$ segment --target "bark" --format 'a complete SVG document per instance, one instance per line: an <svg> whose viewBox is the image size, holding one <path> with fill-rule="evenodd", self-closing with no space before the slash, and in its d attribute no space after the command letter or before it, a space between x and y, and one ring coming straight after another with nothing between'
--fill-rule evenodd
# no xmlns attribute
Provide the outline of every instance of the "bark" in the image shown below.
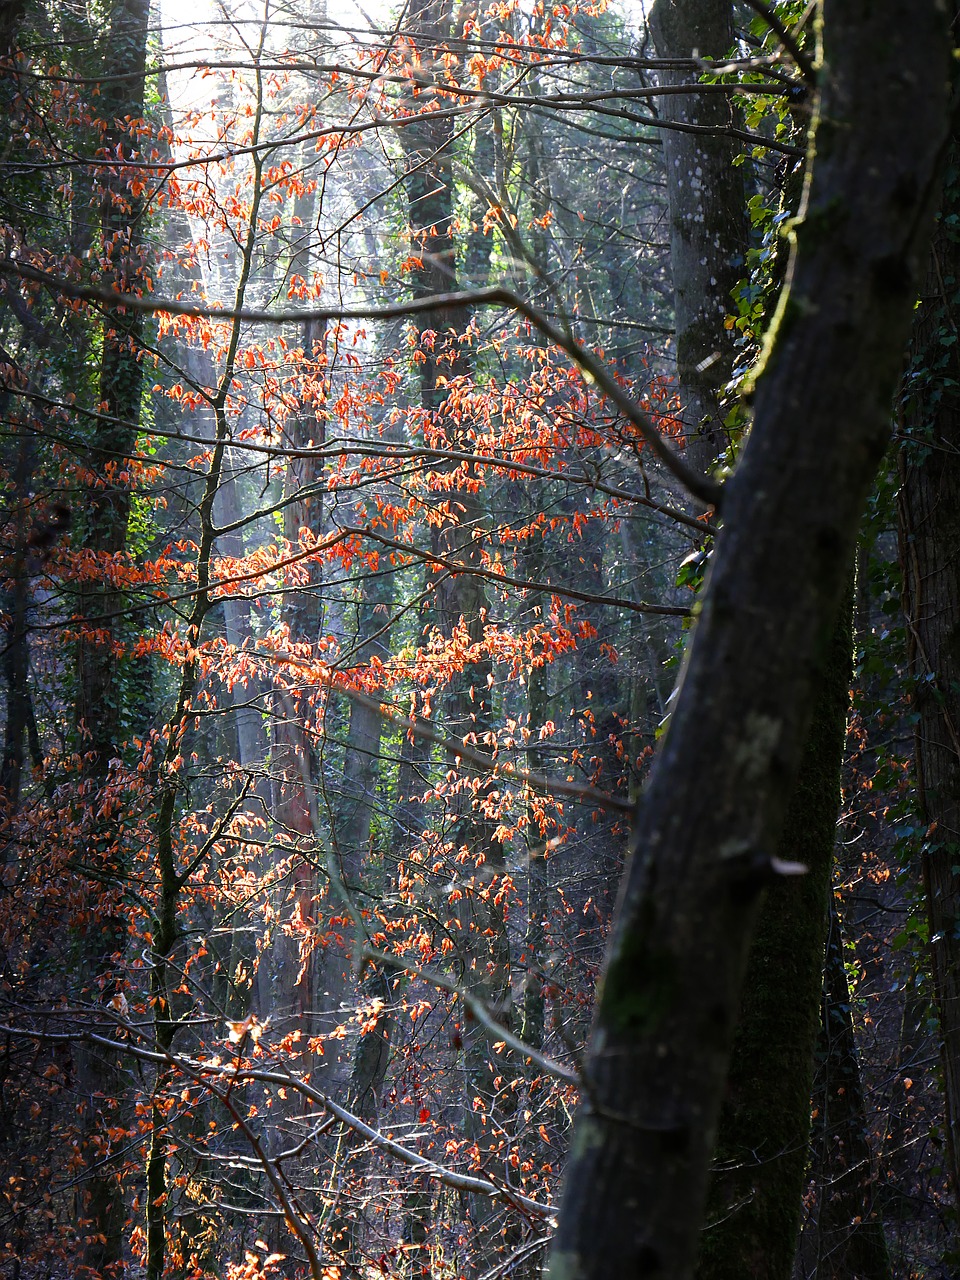
<svg viewBox="0 0 960 1280"><path fill-rule="evenodd" d="M357 899L365 883L364 865L370 858L375 799L380 772L380 749L384 727L384 718L372 709L351 700L342 773L342 784L332 821L332 856L336 859L342 884L357 906L364 907L370 898ZM373 658L384 659L389 652L389 633L382 630L390 614L393 590L392 576L365 575L357 608L357 642L348 659L348 667L360 669ZM347 1042L332 1039L325 1048L324 1071L331 1076L330 1087L346 1075L350 1099L365 1096L371 1088L379 1094L379 1083L363 1085L357 1077L366 1078L374 1041L383 1038L388 1045L391 1031L387 1013L377 1018L377 1029L361 1036L350 1061ZM323 957L324 994L334 1027L343 1024L347 1016L341 1011L353 981L354 953L349 937L343 946L328 940ZM344 905L334 896L328 901L332 915L343 917ZM370 994L381 996L382 977L373 979ZM357 999L351 994L348 1003L355 1004Z"/></svg>
<svg viewBox="0 0 960 1280"><path fill-rule="evenodd" d="M304 325L303 344L307 363L305 376L315 398L305 399L291 434L291 442L295 447L322 450L326 443L326 398L329 390L328 349L326 327L317 321L309 321ZM287 506L284 517L284 534L296 545L302 528L318 538L324 531L326 518L324 460L306 452L303 457L291 460L286 481L288 497L299 496ZM292 639L315 644L320 634L323 618L322 568L311 564L310 588L289 597L285 604L285 616L290 625Z"/></svg>
<svg viewBox="0 0 960 1280"><path fill-rule="evenodd" d="M793 1266L806 1167L814 1057L819 1022L827 902L840 792L840 766L845 736L851 641L849 611L844 610L822 678L803 763L778 849L778 858L807 865L808 875L773 886L762 904L750 953L726 1096L721 1114L698 1276L705 1280L737 1273L788 1280ZM727 136L706 137L668 130L662 135L671 213L671 249L676 302L678 369L693 458L706 469L726 442L720 426L720 395L733 370L733 333L724 328L725 313L735 309L732 292L745 271L747 225L742 168L733 167L738 144ZM650 17L660 57L724 56L734 43L731 4L692 5L684 0L659 0ZM721 129L731 123L729 102L707 95L664 98L667 119ZM682 83L683 73L661 73L661 83Z"/></svg>
<svg viewBox="0 0 960 1280"><path fill-rule="evenodd" d="M819 1058L820 1086L815 1095L817 1116L814 1164L819 1192L816 1216L818 1280L890 1280L892 1274L882 1220L876 1209L877 1183L865 1128L865 1104L852 1017L841 927L835 901L831 898L824 982Z"/></svg>
<svg viewBox="0 0 960 1280"><path fill-rule="evenodd" d="M918 259L926 248L947 118L948 32L938 4L888 0L882 4L824 3L825 55L814 168L786 289L756 385L754 427L723 503L725 522L682 677L677 705L641 807L584 1072L589 1091L576 1128L551 1270L554 1280L578 1280L615 1273L683 1280L692 1274L712 1148L759 891L782 870L774 856L799 763L817 674L826 653L853 557L859 520L890 433L890 408L911 319Z"/></svg>
<svg viewBox="0 0 960 1280"><path fill-rule="evenodd" d="M429 784L430 765L433 748L429 741L406 733L402 738L397 776L397 800L391 825L387 863L394 878L399 864L418 843L425 824L425 805L422 797ZM424 1249L429 1239L429 1226L433 1204L432 1187L424 1180L418 1179L411 1182L404 1195L402 1237L405 1244L411 1246L403 1272L412 1278L423 1274ZM418 634L422 635L433 615L432 595L421 600L418 612ZM420 695L415 693L411 716L420 715Z"/></svg>
<svg viewBox="0 0 960 1280"><path fill-rule="evenodd" d="M808 1157L811 1091L820 1018L829 893L836 836L851 668L852 598L843 604L830 652L818 683L812 722L778 850L780 860L806 865L807 875L772 886L761 904L744 983L744 995L721 1116L698 1272L699 1280L713 1280L736 1272L784 1280L793 1274ZM795 160L784 174L780 211L795 216L802 194L803 164ZM775 287L782 288L787 262L784 241L773 267Z"/></svg>
<svg viewBox="0 0 960 1280"><path fill-rule="evenodd" d="M625 798L626 766L622 754L623 717L620 713L629 695L622 685L628 674L608 654L610 612L600 605L587 603L578 610L578 617L592 626L597 634L578 643L579 709L582 715L582 749L588 776L585 780L602 790ZM605 929L614 911L617 886L623 867L623 849L615 818L586 810L581 817L584 833L579 842L586 857L586 866L580 869L583 898L591 897ZM596 521L587 526L575 547L578 561L576 580L588 591L602 596L609 576L609 562L616 559L616 549L608 548L609 534L605 522ZM567 573L573 578L573 563Z"/></svg>
<svg viewBox="0 0 960 1280"><path fill-rule="evenodd" d="M389 863L393 871L417 843L424 826L425 806L422 797L428 782L432 744L421 738L403 735L397 781L398 801L391 829ZM411 1246L404 1272L411 1280L423 1274L434 1200L432 1187L425 1179L412 1180L404 1196L402 1236L404 1244ZM415 704L412 714L419 713L419 706ZM420 614L422 622L424 610Z"/></svg>
<svg viewBox="0 0 960 1280"><path fill-rule="evenodd" d="M143 314L114 308L106 313L100 373L100 413L90 450L89 469L96 480L88 492L81 530L82 546L106 560L125 551L130 505L130 485L122 478L127 458L135 452L143 378L139 346L143 330ZM107 79L100 108L107 123L103 151L119 158L116 170L107 170L102 195L102 236L108 268L118 291L141 289L145 250L142 225L143 201L130 193L122 162L134 152L124 119L138 119L143 116L145 63L149 8L145 0L119 0L113 7L104 72ZM91 771L101 777L117 749L121 695L118 666L111 642L118 629L113 615L121 602L118 593L107 585L80 593L84 629L78 648L77 716L85 751L91 755Z"/></svg>
<svg viewBox="0 0 960 1280"><path fill-rule="evenodd" d="M26 0L8 0L0 9L0 57L7 59L15 57L17 51L16 46L16 38L26 7Z"/></svg>
<svg viewBox="0 0 960 1280"><path fill-rule="evenodd" d="M394 869L421 837L425 819L424 792L428 785L432 745L428 740L406 733L401 743L397 779L397 801L394 811L389 844L389 860ZM411 716L419 716L423 697L415 693L413 697ZM426 625L427 610L422 607L419 612L420 630Z"/></svg>
<svg viewBox="0 0 960 1280"><path fill-rule="evenodd" d="M731 100L723 94L666 94L659 104L664 120L716 130L712 135L664 128L661 132L670 214L670 252L674 289L677 369L689 460L705 472L727 444L719 398L733 371L735 331L726 331L723 321L736 308L731 295L744 275L748 235L743 168L734 164L742 144L721 132L732 124ZM733 7L729 0L657 0L648 17L658 56L665 59L688 59L692 56L723 60L735 46ZM672 86L690 81L690 71L659 71L660 86Z"/></svg>
<svg viewBox="0 0 960 1280"><path fill-rule="evenodd" d="M342 791L335 827L335 846L345 887L354 892L361 887L363 862L369 851L374 810L374 799L379 773L379 755L384 723L382 715L357 702L351 702L346 747L344 755ZM373 657L384 659L389 652L389 633L379 634L375 640L369 638L381 631L392 606L392 579L372 576L365 577L361 587L359 634L361 642L351 660L351 665L359 668Z"/></svg>
<svg viewBox="0 0 960 1280"><path fill-rule="evenodd" d="M304 931L298 937L278 938L273 956L261 958L257 984L261 1013L279 1016L295 1015L305 1038L321 1033L320 994L325 982L325 959L318 954L318 881L314 864L295 846L303 844L307 849L320 833L315 831L309 791L317 785L317 770L315 745L303 726L311 717L308 696L303 692L285 691L275 695L271 758L274 820L294 845L291 873L293 905ZM291 462L286 479L286 496L290 499L284 513L284 534L296 547L302 530L319 539L325 528L325 506L322 495L324 460L308 455ZM324 603L322 566L311 563L308 586L284 598L284 615L293 643L314 646L319 638ZM306 450L325 445L325 420L316 411L316 402L307 401L289 431L292 445ZM302 342L309 362L307 376L322 388L326 370L326 338L324 326L312 321L305 323ZM327 1030L338 1021L339 990L326 1002L329 1013L323 1028ZM325 1064L331 1075L335 1062Z"/></svg>
<svg viewBox="0 0 960 1280"><path fill-rule="evenodd" d="M900 531L903 596L916 723L915 758L918 807L928 828L921 854L935 998L940 1024L948 1164L956 1203L960 1203L960 880L960 561L960 362L954 304L960 270L960 237L953 223L960 197L955 176L946 187L921 308L918 312L905 410L908 439L901 452ZM960 149L954 137L948 172L954 176Z"/></svg>
<svg viewBox="0 0 960 1280"><path fill-rule="evenodd" d="M740 1273L761 1280L788 1280L792 1274L807 1167L814 1060L820 1023L827 917L848 703L852 639L850 600L843 605L819 688L798 782L788 808L776 855L783 861L806 865L806 875L784 878L770 888L760 910L744 982L744 995L730 1067L728 1089L720 1121L708 1208L709 1218L702 1240L697 1280L716 1280Z"/></svg>
<svg viewBox="0 0 960 1280"><path fill-rule="evenodd" d="M123 704L122 674L114 648L122 626L114 616L122 606L123 596L108 581L109 561L125 553L131 501L130 483L123 477L128 458L134 454L139 426L143 376L139 359L143 317L116 306L105 314L99 382L100 410L87 464L94 479L86 493L79 532L82 546L101 557L105 582L80 589L81 632L77 648L76 720L90 786L103 786L120 745ZM105 171L101 196L101 233L105 264L120 291L140 291L146 251L142 234L143 201L132 194L122 163L136 154L126 122L143 116L145 60L149 13L147 0L118 0L112 7L103 68L105 78L100 110L106 123L103 152L118 163ZM95 1170L85 1189L82 1213L86 1244L82 1263L94 1274L120 1274L123 1270L123 1233L126 1215L118 1162L124 1145L104 1136L123 1122L121 1110L126 1087L120 1066L87 1049L78 1052L78 1085L87 1105L84 1120ZM126 855L114 821L91 829L84 853L107 887L96 890L95 906L82 943L82 979L88 1000L109 999L124 976L117 965L127 939L126 922L119 899L126 872Z"/></svg>
<svg viewBox="0 0 960 1280"><path fill-rule="evenodd" d="M343 882L349 892L356 893L363 885L363 865L369 854L373 831L374 801L380 773L380 749L384 726L383 716L366 706L351 700L342 776L342 789L334 826L334 848ZM383 661L389 655L390 631L383 628L391 615L394 589L392 577L370 574L363 579L358 605L357 642L348 664L359 672L374 658Z"/></svg>

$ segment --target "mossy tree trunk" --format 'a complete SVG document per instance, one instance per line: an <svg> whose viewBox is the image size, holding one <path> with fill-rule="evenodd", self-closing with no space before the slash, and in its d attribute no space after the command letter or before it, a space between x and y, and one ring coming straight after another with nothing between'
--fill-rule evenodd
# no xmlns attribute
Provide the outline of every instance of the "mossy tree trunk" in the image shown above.
<svg viewBox="0 0 960 1280"><path fill-rule="evenodd" d="M588 1091L576 1127L551 1267L552 1280L579 1280L616 1274L686 1280L693 1272L710 1162L759 894L784 869L775 857L808 729L811 704L852 566L859 521L890 432L890 412L912 316L918 265L926 251L947 122L948 30L939 4L904 0L825 0L822 87L816 110L815 154L785 291L756 386L754 427L723 500L724 525L684 668L676 709L643 798L584 1071Z"/></svg>
<svg viewBox="0 0 960 1280"><path fill-rule="evenodd" d="M807 874L781 878L769 888L761 905L744 981L744 992L717 1139L706 1226L701 1244L698 1280L716 1280L738 1274L761 1280L790 1280L796 1249L808 1155L814 1062L820 1021L828 906L846 729L852 641L850 599L845 599L835 630L832 645L819 678L818 694L798 779L786 815L776 855L784 862L805 865Z"/></svg>
<svg viewBox="0 0 960 1280"><path fill-rule="evenodd" d="M105 168L101 190L103 269L118 292L142 292L146 250L144 238L142 199L132 193L130 176L123 162L136 159L128 122L143 117L144 84L149 5L143 0L119 0L112 8L103 72L105 80L99 108L106 122L102 151L106 157L117 158L115 167ZM132 497L125 464L135 451L144 375L140 364L143 315L117 306L105 312L99 385L100 407L90 446L88 468L93 479L86 493L78 534L83 547L105 558L125 551ZM77 716L81 734L81 749L90 755L92 772L101 777L116 751L121 699L118 665L111 642L117 631L116 610L123 600L108 584L83 590L80 597L84 626L78 648Z"/></svg>
<svg viewBox="0 0 960 1280"><path fill-rule="evenodd" d="M105 310L99 382L100 410L89 446L88 468L91 479L84 493L75 542L102 559L100 583L81 586L75 710L80 751L84 754L87 787L93 792L107 784L112 760L119 754L123 723L123 673L114 648L122 632L123 595L110 583L107 564L125 553L132 499L126 464L136 450L142 395L142 314L117 307ZM147 251L142 223L144 208L124 163L138 158L129 123L143 117L145 65L150 4L143 0L118 0L111 8L103 60L104 81L99 110L105 123L101 154L115 163L104 167L100 181L102 270L120 292L141 293ZM126 1215L119 1162L124 1143L106 1136L122 1127L126 1085L124 1070L112 1059L86 1048L78 1052L78 1081L85 1107L83 1119L92 1168L82 1199L81 1228L85 1241L83 1264L92 1274L117 1275L124 1269L123 1238ZM92 911L80 942L83 1001L105 1005L124 982L122 955L128 936L122 902L127 865L126 853L116 817L86 824L80 862L89 868Z"/></svg>
<svg viewBox="0 0 960 1280"><path fill-rule="evenodd" d="M810 1097L821 997L827 902L840 792L840 770L846 727L851 641L849 609L844 606L824 668L798 783L789 808L778 852L780 860L807 865L807 874L772 885L761 907L744 985L744 997L720 1123L698 1277L707 1280L738 1274L774 1278L791 1276L799 1223L810 1119ZM735 165L737 141L722 132L732 121L730 101L716 94L666 95L660 107L669 123L721 131L713 134L666 128L662 135L671 217L671 263L675 292L678 372L687 421L688 451L705 470L727 442L722 427L721 393L733 370L733 332L725 327L726 315L736 307L732 294L746 270L747 224L743 170ZM734 44L732 5L722 0L704 4L681 0L659 0L651 12L651 28L661 58L725 57ZM660 73L660 84L675 87L694 78L690 70ZM800 166L790 184L793 212L800 195Z"/></svg>

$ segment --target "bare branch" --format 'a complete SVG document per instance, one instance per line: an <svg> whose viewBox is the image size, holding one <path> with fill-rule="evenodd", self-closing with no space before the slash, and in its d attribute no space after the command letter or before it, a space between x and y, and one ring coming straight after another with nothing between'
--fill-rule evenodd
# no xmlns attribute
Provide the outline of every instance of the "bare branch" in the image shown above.
<svg viewBox="0 0 960 1280"><path fill-rule="evenodd" d="M808 57L800 48L796 40L779 16L764 0L746 0L749 5L768 25L776 34L787 51L793 59L806 82L812 87L817 87L817 78L813 65Z"/></svg>
<svg viewBox="0 0 960 1280"><path fill-rule="evenodd" d="M328 687L375 712L385 719L425 740L440 746L451 756L462 758L495 778L501 778L549 794L566 795L584 803L593 803L596 807L632 815L635 807L633 803L587 785L522 769L507 761L500 761L457 738L440 733L425 720L409 718L395 708L354 688L330 667L289 652L256 649L248 651L269 662L283 663L303 670L319 685Z"/></svg>
<svg viewBox="0 0 960 1280"><path fill-rule="evenodd" d="M607 605L635 612L667 616L690 617L690 611L688 607L659 605L642 601L634 601L628 598L584 592L572 587L519 578L447 558L378 533L368 526L363 527L343 526L344 533L364 536L383 545L446 569L452 574L462 574L480 577L500 586L511 586L536 593L547 593L595 604Z"/></svg>
<svg viewBox="0 0 960 1280"><path fill-rule="evenodd" d="M206 1088L211 1088L207 1078L213 1076L229 1080L233 1086L241 1082L254 1082L294 1090L325 1110L387 1154L439 1183L457 1190L478 1194L512 1203L543 1219L552 1220L557 1210L508 1187L498 1185L488 1179L459 1173L423 1156L382 1133L324 1094L288 1071L275 1071L194 1059L185 1056L143 1049L127 1041L120 1041L88 1031L48 1032L0 1023L0 1033L48 1043L73 1043L79 1040L97 1045L136 1059L181 1070ZM118 1019L118 1026L135 1033L136 1028ZM218 1090L214 1091L219 1100L224 1100Z"/></svg>
<svg viewBox="0 0 960 1280"><path fill-rule="evenodd" d="M493 1017L485 1003L474 996L459 983L436 970L420 967L398 956L371 948L363 948L363 955L367 958L390 968L408 973L456 996L461 999L470 1016L482 1027L488 1038L495 1042L501 1041L516 1052L531 1061L543 1071L567 1083L580 1087L581 1079L579 1074L541 1053L512 1032Z"/></svg>

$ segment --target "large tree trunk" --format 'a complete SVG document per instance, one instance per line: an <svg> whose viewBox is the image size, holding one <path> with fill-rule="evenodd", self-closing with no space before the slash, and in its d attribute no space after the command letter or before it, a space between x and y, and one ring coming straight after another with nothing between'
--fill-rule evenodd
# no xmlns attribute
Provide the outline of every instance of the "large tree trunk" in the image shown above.
<svg viewBox="0 0 960 1280"><path fill-rule="evenodd" d="M782 878L770 887L760 910L745 977L743 1001L730 1066L728 1089L719 1125L707 1226L703 1235L697 1280L718 1280L738 1274L758 1280L790 1280L796 1250L807 1161L814 1059L819 1027L829 895L846 728L852 640L850 601L844 603L824 669L798 781L790 802L777 851L780 860L806 865L806 875Z"/></svg>
<svg viewBox="0 0 960 1280"><path fill-rule="evenodd" d="M12 817L19 804L25 754L24 747L32 722L33 713L28 680L30 658L28 636L28 613L30 605L29 540L36 541L36 535L30 533L29 493L36 462L36 446L35 425L24 422L16 446L16 462L9 469L13 476L14 487L8 521L12 552L8 587L2 592L3 614L5 618L2 668L6 688L3 751L0 767L0 801L4 818Z"/></svg>
<svg viewBox="0 0 960 1280"><path fill-rule="evenodd" d="M808 875L772 886L761 908L751 949L725 1101L721 1114L698 1275L701 1280L718 1280L734 1274L789 1280L793 1266L806 1167L814 1057L819 1021L828 892L840 795L840 768L845 737L851 642L849 608L844 608L822 676L802 767L778 850L780 860L808 865ZM738 143L731 137L666 129L662 137L671 214L671 263L675 289L678 371L687 427L687 450L701 469L707 469L726 442L721 426L721 395L732 372L735 331L725 328L726 313L736 309L731 293L746 271L747 224L743 169L734 165ZM725 57L735 41L730 0L658 0L650 14L658 55L668 58ZM731 104L720 95L694 94L664 96L661 107L668 121L723 131L730 122ZM796 165L783 203L794 213L799 202L801 166ZM661 72L660 84L675 86L692 80L693 72Z"/></svg>
<svg viewBox="0 0 960 1280"><path fill-rule="evenodd" d="M130 483L123 478L127 459L133 454L139 425L143 377L139 344L143 329L142 313L116 308L106 311L100 374L100 413L91 443L89 470L95 479L88 491L79 535L83 546L105 559L125 551L130 505ZM118 0L112 11L104 69L105 83L100 109L107 122L104 141L106 154L120 158L115 170L106 170L102 195L102 237L106 267L118 292L140 292L144 284L143 200L131 193L122 160L132 157L131 137L124 122L143 116L145 62L149 7L145 0ZM77 715L84 749L91 756L91 770L102 777L116 749L120 710L119 672L111 641L118 629L114 615L121 602L117 592L108 585L81 591L81 605L84 627L78 649Z"/></svg>
<svg viewBox="0 0 960 1280"><path fill-rule="evenodd" d="M784 297L756 389L755 425L724 500L725 521L670 726L637 817L637 830L584 1071L588 1094L577 1123L551 1271L554 1280L579 1280L614 1273L685 1280L693 1269L713 1143L758 895L785 868L774 858L807 729L810 702L852 565L857 529L874 473L889 438L891 405L910 324L918 258L925 251L947 118L948 32L936 3L825 1L825 47L815 166Z"/></svg>
<svg viewBox="0 0 960 1280"><path fill-rule="evenodd" d="M900 530L904 604L914 705L917 715L915 757L919 807L928 829L921 854L935 995L940 1021L948 1161L955 1199L960 1203L960 885L957 868L960 839L960 511L960 360L954 302L960 270L960 235L952 222L959 204L956 180L947 186L922 303L917 316L912 367L906 383L905 423L910 437L901 452ZM960 151L954 138L949 171L954 172Z"/></svg>

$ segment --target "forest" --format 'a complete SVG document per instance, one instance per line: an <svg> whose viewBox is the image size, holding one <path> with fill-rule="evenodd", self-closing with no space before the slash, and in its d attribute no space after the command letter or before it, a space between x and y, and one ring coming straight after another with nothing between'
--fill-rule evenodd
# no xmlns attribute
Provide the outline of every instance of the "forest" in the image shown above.
<svg viewBox="0 0 960 1280"><path fill-rule="evenodd" d="M1 0L0 36L0 1271L6 1280L747 1280L947 1280L960 1274L960 15L956 0L95 0Z"/></svg>

